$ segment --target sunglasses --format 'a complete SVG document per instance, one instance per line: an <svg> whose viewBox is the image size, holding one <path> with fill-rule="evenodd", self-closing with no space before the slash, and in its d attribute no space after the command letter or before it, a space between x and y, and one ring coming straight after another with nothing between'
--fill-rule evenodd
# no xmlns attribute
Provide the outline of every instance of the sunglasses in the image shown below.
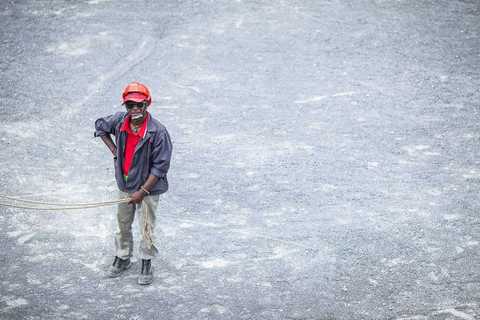
<svg viewBox="0 0 480 320"><path fill-rule="evenodd" d="M146 107L146 103L144 102L127 102L125 105L128 110L132 109L136 107L136 108L141 109Z"/></svg>

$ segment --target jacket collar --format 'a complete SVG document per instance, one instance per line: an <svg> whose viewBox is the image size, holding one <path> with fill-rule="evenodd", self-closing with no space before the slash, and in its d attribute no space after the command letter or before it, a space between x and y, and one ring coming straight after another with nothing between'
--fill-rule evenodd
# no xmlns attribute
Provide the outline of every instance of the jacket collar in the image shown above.
<svg viewBox="0 0 480 320"><path fill-rule="evenodd" d="M148 133L152 132L156 132L158 129L158 125L153 121L153 119L149 112L148 115L147 131Z"/></svg>
<svg viewBox="0 0 480 320"><path fill-rule="evenodd" d="M140 133L142 138L143 138L147 135L147 131L149 132L156 131L156 128L152 126L151 122L152 122L150 118L152 117L150 115L147 111L146 118L140 129ZM120 130L121 131L129 133L131 132L130 125L130 117L127 113L121 125Z"/></svg>

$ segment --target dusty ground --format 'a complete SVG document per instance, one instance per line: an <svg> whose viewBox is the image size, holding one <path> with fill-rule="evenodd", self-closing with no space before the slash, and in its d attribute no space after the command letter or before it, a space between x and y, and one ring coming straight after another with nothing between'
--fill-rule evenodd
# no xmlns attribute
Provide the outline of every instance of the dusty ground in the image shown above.
<svg viewBox="0 0 480 320"><path fill-rule="evenodd" d="M75 202L111 200L117 198L110 155L99 139L93 139L93 120L121 109L120 94L126 82L140 80L152 87L154 102L151 111L170 131L174 144L174 156L170 173L171 191L163 196L158 215L162 254L156 262L156 280L150 288L136 285L137 264L121 279L108 279L102 274L112 260L114 207L61 212L0 208L0 319L456 319L480 319L479 131L480 5L478 1L339 0L291 1L31 1L1 1L0 161L1 193L30 199Z"/></svg>

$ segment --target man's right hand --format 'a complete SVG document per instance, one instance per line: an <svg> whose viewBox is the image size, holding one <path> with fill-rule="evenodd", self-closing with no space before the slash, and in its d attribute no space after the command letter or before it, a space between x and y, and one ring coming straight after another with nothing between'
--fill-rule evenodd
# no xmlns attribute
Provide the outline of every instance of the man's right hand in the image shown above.
<svg viewBox="0 0 480 320"><path fill-rule="evenodd" d="M138 204L142 202L145 196L145 193L142 191L141 190L134 192L131 196L131 198L129 202L129 204Z"/></svg>

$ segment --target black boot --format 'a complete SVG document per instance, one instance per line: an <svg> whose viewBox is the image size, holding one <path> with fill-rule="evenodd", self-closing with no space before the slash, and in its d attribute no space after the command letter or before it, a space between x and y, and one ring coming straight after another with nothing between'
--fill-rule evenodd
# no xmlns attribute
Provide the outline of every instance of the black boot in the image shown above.
<svg viewBox="0 0 480 320"><path fill-rule="evenodd" d="M152 283L153 281L153 268L151 265L151 260L149 259L142 259L141 271L139 276L138 279L138 284L143 285L148 285Z"/></svg>
<svg viewBox="0 0 480 320"><path fill-rule="evenodd" d="M113 278L114 277L118 277L124 271L130 268L131 266L131 262L129 258L124 260L125 259L120 259L119 257L115 256L114 260L108 271L108 276Z"/></svg>

